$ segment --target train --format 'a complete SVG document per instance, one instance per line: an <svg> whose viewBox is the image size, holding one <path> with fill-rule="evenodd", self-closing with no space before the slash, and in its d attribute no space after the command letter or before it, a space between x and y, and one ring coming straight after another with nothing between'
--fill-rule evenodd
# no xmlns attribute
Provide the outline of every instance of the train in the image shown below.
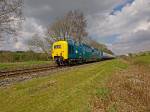
<svg viewBox="0 0 150 112"><path fill-rule="evenodd" d="M84 43L74 41L74 40L69 39L67 40L62 40L54 42L52 46L52 58L55 62L57 65L61 66L65 65L69 65L80 64L90 62L94 62L106 59L110 59L114 58L114 56L96 48L90 46Z"/></svg>

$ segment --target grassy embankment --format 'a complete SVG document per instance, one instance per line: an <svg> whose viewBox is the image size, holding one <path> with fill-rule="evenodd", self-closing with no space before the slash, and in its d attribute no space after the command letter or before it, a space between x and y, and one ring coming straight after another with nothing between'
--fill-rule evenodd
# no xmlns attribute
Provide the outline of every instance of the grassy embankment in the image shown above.
<svg viewBox="0 0 150 112"><path fill-rule="evenodd" d="M73 69L66 71L59 72L52 75L36 79L32 79L32 80L13 85L7 88L1 88L0 91L0 112L86 112L91 111L92 107L91 101L96 94L106 94L104 93L108 91L103 86L104 83L110 78L112 73L116 71L119 71L127 68L126 64L119 60L113 60L109 61L105 61L88 65L82 65L82 67L76 67Z"/></svg>
<svg viewBox="0 0 150 112"><path fill-rule="evenodd" d="M141 65L145 66L150 67L150 54L148 55L142 56L138 56L132 59L133 64Z"/></svg>
<svg viewBox="0 0 150 112"><path fill-rule="evenodd" d="M25 62L21 62L7 63L0 63L0 70L11 70L25 68L30 68L36 66L41 66L53 64L53 62L51 61L27 61Z"/></svg>
<svg viewBox="0 0 150 112"><path fill-rule="evenodd" d="M105 91L105 94L96 95L94 99L93 100L93 112L98 112L100 111L105 112L109 111L114 112L149 112L150 110L150 55L145 55L147 56L139 56L133 57L128 59L129 66L128 69L120 72L115 73L109 80L105 85L105 86L107 89L107 91Z"/></svg>
<svg viewBox="0 0 150 112"><path fill-rule="evenodd" d="M29 68L33 66L41 65L41 66L43 65L50 64L52 63L46 54L42 53L37 53L30 51L18 51L14 52L8 51L0 51L0 70L16 69L25 68Z"/></svg>
<svg viewBox="0 0 150 112"><path fill-rule="evenodd" d="M5 63L18 62L33 61L46 61L51 60L47 57L49 57L47 54L43 53L38 53L31 51L18 51L14 52L8 51L0 51L0 63Z"/></svg>
<svg viewBox="0 0 150 112"><path fill-rule="evenodd" d="M0 112L92 112L121 112L132 111L134 112L149 111L149 103L150 99L149 94L150 85L149 81L150 77L149 75L150 71L149 68L150 62L147 60L150 60L150 56L140 56L133 59L129 59L131 63L123 61L119 59L90 64L91 65L82 65L82 67L76 67L73 69L66 71L59 72L52 75L40 78L34 79L4 88L0 88Z"/></svg>

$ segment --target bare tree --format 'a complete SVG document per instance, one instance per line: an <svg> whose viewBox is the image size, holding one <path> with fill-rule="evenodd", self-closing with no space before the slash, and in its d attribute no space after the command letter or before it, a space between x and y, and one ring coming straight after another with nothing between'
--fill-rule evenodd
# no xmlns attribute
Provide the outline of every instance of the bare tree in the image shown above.
<svg viewBox="0 0 150 112"><path fill-rule="evenodd" d="M44 37L39 36L41 35L35 34L34 34L30 40L29 39L27 43L30 49L38 51L39 50L43 52L48 55L50 54L50 45L47 37L42 36Z"/></svg>
<svg viewBox="0 0 150 112"><path fill-rule="evenodd" d="M70 11L64 16L60 19L57 19L52 25L48 27L48 33L51 37L56 39L57 40L63 40L61 39L65 40L70 37L74 37L72 38L80 42L80 40L81 42L83 37L87 36L86 28L87 26L87 22L83 13L78 10L74 10L76 11Z"/></svg>
<svg viewBox="0 0 150 112"><path fill-rule="evenodd" d="M49 36L55 40L55 41L64 39L65 41L66 37L66 32L68 31L65 31L66 24L65 20L61 19L63 20L58 20L53 23L52 24L52 25L48 27L48 32L47 32Z"/></svg>
<svg viewBox="0 0 150 112"><path fill-rule="evenodd" d="M80 41L78 42L82 41L83 37L87 37L86 26L87 28L87 22L85 17L82 11L81 13L79 10L76 10L74 11L67 12L69 13L66 15L66 20L70 22L68 22L69 24L69 31L71 32L71 36L73 36L75 40Z"/></svg>
<svg viewBox="0 0 150 112"><path fill-rule="evenodd" d="M84 42L93 47L103 51L110 54L114 54L112 51L107 48L107 46L101 43L100 43L89 37L88 37L84 39Z"/></svg>
<svg viewBox="0 0 150 112"><path fill-rule="evenodd" d="M2 40L2 34L16 34L17 29L20 24L21 21L19 21L23 19L22 13L23 1L24 0L0 0L0 37Z"/></svg>

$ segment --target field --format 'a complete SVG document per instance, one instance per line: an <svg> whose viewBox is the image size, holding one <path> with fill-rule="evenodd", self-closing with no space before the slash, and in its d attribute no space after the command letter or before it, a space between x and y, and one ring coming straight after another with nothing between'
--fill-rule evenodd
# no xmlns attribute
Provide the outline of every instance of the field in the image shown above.
<svg viewBox="0 0 150 112"><path fill-rule="evenodd" d="M134 64L143 65L150 66L150 56L148 55L144 56L138 56L131 60L134 62Z"/></svg>
<svg viewBox="0 0 150 112"><path fill-rule="evenodd" d="M39 66L48 65L52 64L52 61L24 61L26 62L21 62L7 63L0 63L0 70L8 70L11 69L9 70L16 69L29 68L30 68L34 66Z"/></svg>
<svg viewBox="0 0 150 112"><path fill-rule="evenodd" d="M108 111L113 112L149 112L150 110L150 67L150 55L146 55L148 56L137 56L133 58L129 58L126 62L128 63L128 69L118 72L117 72L114 74L112 76L105 85L105 87L110 91L107 95L106 94L104 99L102 95L98 96L97 95L93 101L93 112L100 112L98 111L106 112Z"/></svg>
<svg viewBox="0 0 150 112"><path fill-rule="evenodd" d="M90 64L77 66L72 69L65 71L61 71L52 74L48 76L36 78L6 87L0 87L0 112L122 112L131 111L135 112L148 111L150 110L150 103L149 105L150 98L149 94L150 86L149 80L150 78L149 74L150 62L146 60L150 60L150 56L138 56L138 57L127 59L129 60L117 59L111 60L94 63Z"/></svg>
<svg viewBox="0 0 150 112"><path fill-rule="evenodd" d="M48 55L44 53L38 53L31 51L18 51L14 52L8 51L0 51L0 63L5 63L18 62L33 61L46 61L50 60L49 55Z"/></svg>

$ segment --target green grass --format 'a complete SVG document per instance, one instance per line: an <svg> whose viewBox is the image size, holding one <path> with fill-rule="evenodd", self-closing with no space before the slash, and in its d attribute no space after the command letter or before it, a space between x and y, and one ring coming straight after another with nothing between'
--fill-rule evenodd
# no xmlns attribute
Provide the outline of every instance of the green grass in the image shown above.
<svg viewBox="0 0 150 112"><path fill-rule="evenodd" d="M100 89L99 87L96 91L96 96L101 98L102 99L108 98L106 97L109 95L110 91L108 88L102 87Z"/></svg>
<svg viewBox="0 0 150 112"><path fill-rule="evenodd" d="M93 110L96 110L96 112L100 111L105 112L114 112L127 111L129 112L134 111L143 112L148 111L150 106L149 104L150 98L148 97L150 93L148 90L149 90L149 82L150 64L150 55L146 54L148 55L138 55L133 57L129 57L125 59L127 60L121 60L128 64L128 69L125 70L121 72L118 72L110 78L109 77L109 81L102 86L99 86L99 88L97 88L95 96L97 97L94 99L93 100Z"/></svg>
<svg viewBox="0 0 150 112"><path fill-rule="evenodd" d="M79 68L79 67L73 68L75 69L60 72L52 74L49 76L44 77L30 80L31 81L22 82L4 89L5 88L0 88L0 112L89 112L91 109L90 103L92 99L93 96L98 93L100 95L106 95L108 91L104 89L99 89L109 78L114 71L119 71L128 67L129 66L119 60L113 60L109 61L105 61L88 65L83 66Z"/></svg>
<svg viewBox="0 0 150 112"><path fill-rule="evenodd" d="M132 58L132 59L134 63L135 64L146 65L150 65L150 55L145 55L147 56L139 56Z"/></svg>
<svg viewBox="0 0 150 112"><path fill-rule="evenodd" d="M8 62L6 63L11 62L17 62L32 61L47 61L51 59L47 58L50 56L44 53L38 53L31 51L14 51L16 52L8 51L0 51L0 62L4 63Z"/></svg>
<svg viewBox="0 0 150 112"><path fill-rule="evenodd" d="M40 65L50 64L53 62L49 61L28 61L24 62L20 62L8 63L0 63L0 70L4 70L13 69L25 68L29 68L33 66Z"/></svg>

